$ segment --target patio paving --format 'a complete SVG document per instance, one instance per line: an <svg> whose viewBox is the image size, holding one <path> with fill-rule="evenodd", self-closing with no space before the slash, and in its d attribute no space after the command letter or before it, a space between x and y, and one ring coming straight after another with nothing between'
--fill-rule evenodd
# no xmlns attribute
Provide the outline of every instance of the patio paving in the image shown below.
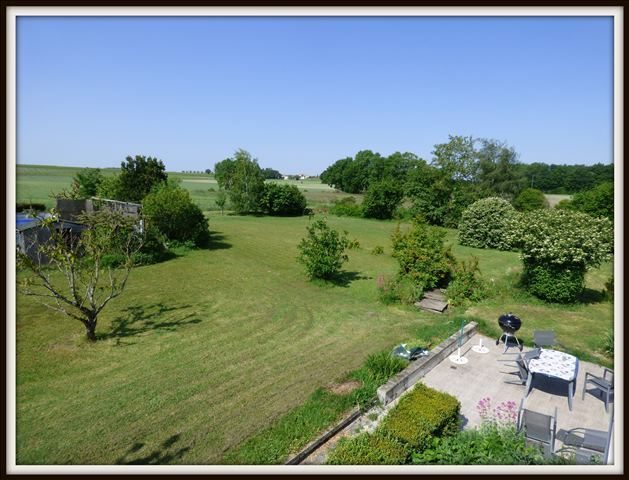
<svg viewBox="0 0 629 480"><path fill-rule="evenodd" d="M515 347L511 347L504 353L504 344L495 345L495 340L476 333L461 348L462 355L468 359L468 364L456 365L446 358L418 381L433 388L452 394L460 401L464 429L473 428L481 424L481 419L476 407L479 401L485 397L490 397L492 408L505 401L514 401L518 408L526 387L517 383L508 384L504 382L519 382L519 376L509 374L515 372L517 368L514 361L520 351ZM567 397L568 389L566 384L548 381L543 377L534 381L533 387L524 404L526 408L551 415L557 406L557 431L579 427L583 427L606 431L609 425L609 414L605 412L604 401L594 394L586 393L585 400L580 400L586 371L602 377L603 367L587 362L580 361L573 404L573 411L569 410ZM373 431L388 411L398 403L401 397L384 407L380 405L373 408L360 417L304 460L301 465L319 465L325 463L328 454L336 445L340 438L353 436L364 431ZM481 337L483 345L490 350L484 354L473 352L472 347L478 344ZM562 448L561 439L557 437L555 449ZM523 353L531 349L525 346Z"/></svg>
<svg viewBox="0 0 629 480"><path fill-rule="evenodd" d="M514 361L520 351L515 347L511 347L504 353L504 343L496 347L494 339L477 334L462 346L461 354L468 359L468 364L456 365L446 358L419 381L433 388L452 394L460 401L464 428L473 428L482 422L476 407L481 398L490 397L492 408L505 401L514 401L518 407L525 392L525 386L516 383L512 384L504 382L519 382L519 376L509 374L518 371ZM603 367L580 360L572 411L568 407L568 387L562 382L552 382L543 377L535 379L532 389L524 404L526 408L546 414L552 415L557 406L557 430L584 427L607 431L610 416L605 411L604 402L595 394L586 392L585 399L581 400L582 389L586 371L602 377ZM470 348L479 343L479 337L490 352L483 354L475 352ZM556 449L561 447L561 442L557 441ZM525 346L523 352L531 350Z"/></svg>

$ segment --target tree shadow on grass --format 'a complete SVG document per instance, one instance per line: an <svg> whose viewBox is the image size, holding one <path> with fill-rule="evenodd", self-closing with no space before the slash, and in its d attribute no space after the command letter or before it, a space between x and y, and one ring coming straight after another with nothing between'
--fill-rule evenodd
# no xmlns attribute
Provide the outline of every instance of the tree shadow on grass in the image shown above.
<svg viewBox="0 0 629 480"><path fill-rule="evenodd" d="M207 250L214 250L227 249L232 248L232 244L225 241L226 237L225 235L219 232L214 231L210 231L207 240L197 248Z"/></svg>
<svg viewBox="0 0 629 480"><path fill-rule="evenodd" d="M156 304L137 306L131 306L123 310L122 314L112 321L112 328L111 332L102 336L101 338L115 338L118 345L127 345L130 343L122 343L121 339L152 331L161 332L174 331L183 326L190 324L197 324L201 322L199 318L194 318L194 313L186 314L173 319L171 315L167 320L162 317L165 314L175 311L188 309L192 305L167 306L160 302Z"/></svg>
<svg viewBox="0 0 629 480"><path fill-rule="evenodd" d="M347 271L343 271L338 274L330 279L325 280L321 280L323 283L331 285L338 286L346 288L349 287L352 282L358 280L369 280L373 277L366 276L354 271L349 272Z"/></svg>
<svg viewBox="0 0 629 480"><path fill-rule="evenodd" d="M191 447L173 448L175 444L179 441L180 435L176 434L168 438L156 449L149 453L141 452L146 444L139 442L134 443L127 451L124 455L116 460L116 464L121 465L152 465L168 464L181 458Z"/></svg>
<svg viewBox="0 0 629 480"><path fill-rule="evenodd" d="M601 303L606 300L605 290L597 290L589 288L585 288L579 296L578 299L578 303L590 304Z"/></svg>

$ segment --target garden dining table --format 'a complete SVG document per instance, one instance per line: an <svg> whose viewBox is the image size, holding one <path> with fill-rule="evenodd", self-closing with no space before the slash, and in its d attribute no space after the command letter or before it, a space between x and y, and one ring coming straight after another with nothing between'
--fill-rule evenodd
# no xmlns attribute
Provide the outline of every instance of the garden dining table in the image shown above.
<svg viewBox="0 0 629 480"><path fill-rule="evenodd" d="M530 360L528 364L529 375L527 380L525 396L528 396L532 387L534 377L539 376L544 376L552 380L557 380L568 384L568 403L570 411L572 411L572 401L576 388L576 381L578 373L579 361L575 356L563 352L547 349L541 349L539 357Z"/></svg>

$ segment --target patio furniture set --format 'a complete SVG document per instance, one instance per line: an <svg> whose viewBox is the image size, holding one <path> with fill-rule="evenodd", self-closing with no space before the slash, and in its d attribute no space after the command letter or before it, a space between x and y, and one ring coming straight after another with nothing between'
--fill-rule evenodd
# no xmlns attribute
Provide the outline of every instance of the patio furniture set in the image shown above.
<svg viewBox="0 0 629 480"><path fill-rule="evenodd" d="M575 428L567 431L563 430L557 431L557 408L552 416L533 411L524 407L525 400L530 393L537 379L541 379L553 383L558 382L563 385L567 385L569 410L572 411L579 365L578 359L574 356L549 348L558 345L553 331L535 331L534 336L534 349L525 353L519 353L515 361L518 370L513 373L519 376L519 383L525 386L525 392L520 405L517 424L519 431L523 431L528 442L540 446L546 456L564 453L573 453L578 464L607 463L613 423L613 404L609 420L608 430L604 431L585 428ZM597 392L605 404L605 411L609 414L611 397L614 391L614 374L612 370L604 368L603 376L599 376L586 372L581 398L584 399L586 392ZM555 452L555 439L561 440L564 446ZM509 346L505 337L505 353ZM520 328L518 322L511 322L510 326L516 325ZM521 352L521 344L515 340ZM513 330L507 334L513 336Z"/></svg>

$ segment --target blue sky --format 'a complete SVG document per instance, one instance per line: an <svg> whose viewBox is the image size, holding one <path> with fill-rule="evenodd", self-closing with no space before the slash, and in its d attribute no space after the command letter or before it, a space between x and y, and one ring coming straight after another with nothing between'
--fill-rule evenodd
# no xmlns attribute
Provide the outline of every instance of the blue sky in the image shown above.
<svg viewBox="0 0 629 480"><path fill-rule="evenodd" d="M317 174L337 160L367 148L387 155L396 151L412 151L429 161L434 144L447 141L449 134L499 139L516 148L522 162L585 164L613 162L613 20L609 17L514 18L398 17L394 18L340 17L283 18L241 17L136 18L128 17L20 17L17 30L17 163L86 166L117 166L129 154L153 155L163 160L169 171L204 170L243 147L259 160L260 165L289 173Z"/></svg>

